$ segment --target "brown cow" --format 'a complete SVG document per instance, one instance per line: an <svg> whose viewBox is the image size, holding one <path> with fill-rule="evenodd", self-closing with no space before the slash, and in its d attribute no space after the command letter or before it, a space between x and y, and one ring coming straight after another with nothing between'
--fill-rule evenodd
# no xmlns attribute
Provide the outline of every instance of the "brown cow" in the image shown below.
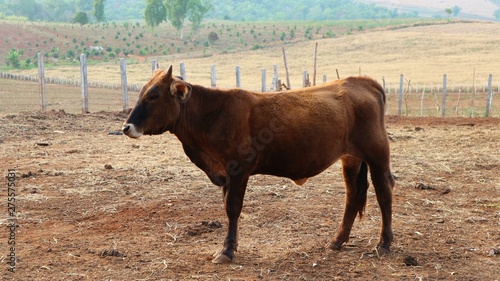
<svg viewBox="0 0 500 281"><path fill-rule="evenodd" d="M137 104L123 125L123 133L132 138L138 138L144 134L161 134L169 130L181 141L186 154L194 164L204 171L214 184L222 187L226 212L229 220L228 231L222 250L215 255L214 263L231 262L237 249L237 227L249 176L256 174L266 174L289 178L299 185L305 183L307 179L321 173L339 159L342 160L343 176L346 187L346 207L338 233L328 247L338 249L348 240L353 223L358 213L361 217L365 206L368 184L367 173L369 169L382 215L382 227L378 246L388 251L393 238L391 225L392 209L392 191L394 180L390 171L390 157L389 144L384 122L385 94L380 84L371 79L362 77L352 77L314 87L277 93L261 94L239 89L222 90L193 85L173 76L171 66L168 72L156 71L150 81L143 87Z"/></svg>

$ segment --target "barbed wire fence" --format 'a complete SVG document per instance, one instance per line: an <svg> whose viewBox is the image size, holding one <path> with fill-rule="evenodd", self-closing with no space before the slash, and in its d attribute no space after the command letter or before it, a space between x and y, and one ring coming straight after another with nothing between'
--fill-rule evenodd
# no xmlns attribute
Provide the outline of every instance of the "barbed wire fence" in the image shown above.
<svg viewBox="0 0 500 281"><path fill-rule="evenodd" d="M86 58L83 53L80 58L81 66L80 80L69 80L44 76L43 59L39 59L39 73L35 76L16 75L10 73L0 72L0 114L7 114L25 111L32 111L63 110L68 113L82 113L102 111L127 111L134 106L143 85L138 83L127 83L125 58L120 61L121 83L92 82L87 80L87 73ZM380 81L386 92L386 115L452 117L456 116L467 117L500 117L500 100L493 98L500 88L500 81L494 86L492 74L488 77L487 82L467 84L450 84L446 74L443 75L443 83L423 83L415 82L401 74L398 81L391 82L383 76ZM272 92L286 90L289 86L288 74L286 78L287 83L282 83L278 76L278 66L274 65L271 83L267 83L267 72L265 68L261 69L262 81L260 88L260 92ZM210 71L210 87L218 87L216 75L216 66L212 65ZM235 66L235 87L241 87L240 66ZM309 72L303 71L302 87L311 86ZM180 76L186 79L185 66L181 62L180 67ZM158 66L157 61L152 60L152 73ZM323 83L327 81L327 75L322 75ZM315 82L315 74L312 80Z"/></svg>

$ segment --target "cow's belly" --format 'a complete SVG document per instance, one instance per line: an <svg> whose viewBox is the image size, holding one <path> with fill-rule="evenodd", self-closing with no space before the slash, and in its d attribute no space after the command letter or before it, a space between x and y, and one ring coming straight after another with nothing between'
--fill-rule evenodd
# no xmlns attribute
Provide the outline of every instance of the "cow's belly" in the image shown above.
<svg viewBox="0 0 500 281"><path fill-rule="evenodd" d="M289 178L295 180L312 177L320 173L329 167L343 155L342 151L331 148L327 151L323 150L324 149L314 150L308 149L293 151L278 149L274 151L267 151L266 155L261 155L258 160L253 174L263 174L272 175Z"/></svg>

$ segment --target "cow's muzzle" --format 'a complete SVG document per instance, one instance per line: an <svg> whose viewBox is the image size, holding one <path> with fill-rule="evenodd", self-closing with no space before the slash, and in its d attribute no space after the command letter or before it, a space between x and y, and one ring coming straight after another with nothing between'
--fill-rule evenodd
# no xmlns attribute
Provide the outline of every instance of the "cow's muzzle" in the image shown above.
<svg viewBox="0 0 500 281"><path fill-rule="evenodd" d="M142 136L143 134L143 132L137 129L137 127L133 124L128 123L123 125L122 130L123 134L127 135L129 137L134 138L138 138Z"/></svg>

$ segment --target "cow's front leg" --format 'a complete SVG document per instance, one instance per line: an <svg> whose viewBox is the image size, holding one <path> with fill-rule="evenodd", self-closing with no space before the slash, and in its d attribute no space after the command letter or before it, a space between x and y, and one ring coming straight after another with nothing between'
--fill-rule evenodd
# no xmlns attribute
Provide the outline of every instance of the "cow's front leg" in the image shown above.
<svg viewBox="0 0 500 281"><path fill-rule="evenodd" d="M233 260L235 251L237 251L238 241L237 243L238 235L238 221L241 213L246 187L248 180L248 176L240 176L238 177L231 177L228 183L223 186L223 192L225 208L229 222L227 235L222 250L215 254L215 258L211 261L214 263L229 263Z"/></svg>

